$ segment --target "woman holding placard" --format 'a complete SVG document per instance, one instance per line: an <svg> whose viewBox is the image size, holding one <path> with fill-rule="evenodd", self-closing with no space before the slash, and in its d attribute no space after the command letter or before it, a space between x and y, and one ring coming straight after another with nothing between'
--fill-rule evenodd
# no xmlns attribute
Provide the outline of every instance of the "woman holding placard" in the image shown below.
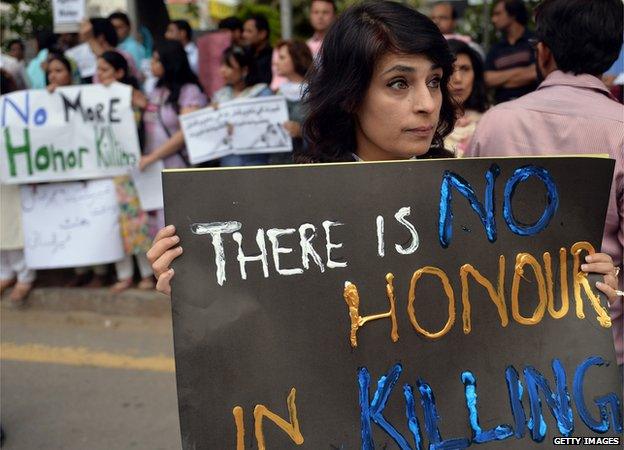
<svg viewBox="0 0 624 450"><path fill-rule="evenodd" d="M444 139L453 129L456 116L456 103L449 92L449 81L452 75L454 58L445 39L431 20L409 7L395 2L379 1L359 4L348 9L338 18L325 37L319 59L308 76L308 88L306 102L309 114L303 126L303 134L309 144L302 153L295 155L295 161L306 163L364 161L381 161L448 157L453 155L443 148ZM170 265L183 251L172 225L160 230L148 255L158 280L156 289L170 295L170 282L174 272ZM589 256L583 271L605 274L605 281L597 286L612 302L616 300L613 262L608 255L600 253Z"/></svg>
<svg viewBox="0 0 624 450"><path fill-rule="evenodd" d="M59 53L50 53L47 60L46 71L46 76L47 90L52 93L58 88L74 84L80 80L75 63L70 59ZM92 268L88 267L79 267L74 269L75 275L65 286L68 287L76 287L83 286L97 288L101 287L105 284L107 272L107 265L97 265Z"/></svg>
<svg viewBox="0 0 624 450"><path fill-rule="evenodd" d="M184 144L184 139L179 120L179 116L199 109L207 105L207 100L197 77L190 68L184 47L178 41L166 40L156 46L151 63L152 74L157 78L156 87L145 101L136 103L144 110L145 142L145 155L141 158L140 165L141 170L157 161L162 160L166 168L184 168L190 165Z"/></svg>
<svg viewBox="0 0 624 450"><path fill-rule="evenodd" d="M136 189L129 175L114 177L115 186L119 207L119 221L126 256L122 260L115 263L115 267L118 281L111 288L112 293L119 293L131 287L133 282L134 269L133 264L133 254L136 258L141 278L137 287L143 290L154 289L153 273L145 254L151 244L149 229L148 214L141 207ZM97 58L97 73L99 82L106 85L116 82L120 82L132 86L134 90L134 99L141 95L138 91L138 81L129 72L128 64L124 56L115 51L106 51Z"/></svg>
<svg viewBox="0 0 624 450"><path fill-rule="evenodd" d="M231 46L223 52L221 65L219 71L225 82L225 86L214 93L212 106L218 109L218 105L225 102L237 99L269 96L273 94L268 85L264 83L251 84L249 76L250 70L254 63L253 58L250 54L241 47L237 46ZM267 154L250 154L248 155L229 155L220 159L220 166L225 167L257 165L267 164L269 157Z"/></svg>

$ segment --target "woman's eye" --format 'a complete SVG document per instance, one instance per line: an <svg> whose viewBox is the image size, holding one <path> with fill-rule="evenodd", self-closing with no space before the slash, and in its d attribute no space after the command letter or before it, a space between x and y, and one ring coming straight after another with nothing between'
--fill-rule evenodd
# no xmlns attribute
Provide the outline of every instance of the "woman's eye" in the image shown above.
<svg viewBox="0 0 624 450"><path fill-rule="evenodd" d="M409 87L406 81L401 79L397 80L395 80L391 81L388 85L390 88L399 90L400 89L406 89Z"/></svg>
<svg viewBox="0 0 624 450"><path fill-rule="evenodd" d="M428 81L427 85L429 88L436 89L440 87L441 77L435 77Z"/></svg>

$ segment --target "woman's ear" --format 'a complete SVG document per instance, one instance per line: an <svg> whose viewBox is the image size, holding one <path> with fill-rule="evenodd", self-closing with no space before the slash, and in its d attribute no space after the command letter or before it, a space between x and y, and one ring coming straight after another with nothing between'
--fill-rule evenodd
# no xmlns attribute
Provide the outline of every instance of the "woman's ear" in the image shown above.
<svg viewBox="0 0 624 450"><path fill-rule="evenodd" d="M124 78L124 71L121 69L117 69L114 75L116 80L118 80L118 81Z"/></svg>

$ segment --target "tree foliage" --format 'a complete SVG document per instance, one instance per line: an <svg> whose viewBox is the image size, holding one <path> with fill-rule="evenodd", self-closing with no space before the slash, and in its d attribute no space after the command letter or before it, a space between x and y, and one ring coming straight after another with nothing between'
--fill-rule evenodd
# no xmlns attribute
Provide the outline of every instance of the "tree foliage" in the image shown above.
<svg viewBox="0 0 624 450"><path fill-rule="evenodd" d="M29 36L36 31L45 29L52 30L53 25L51 0L4 0L3 3L9 4L9 9L7 13L0 16L0 26L2 29L2 35L15 35L24 38Z"/></svg>

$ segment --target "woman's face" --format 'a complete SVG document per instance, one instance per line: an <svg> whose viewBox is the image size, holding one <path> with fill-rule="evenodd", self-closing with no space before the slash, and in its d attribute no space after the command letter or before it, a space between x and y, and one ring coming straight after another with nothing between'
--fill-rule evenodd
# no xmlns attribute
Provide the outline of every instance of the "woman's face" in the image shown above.
<svg viewBox="0 0 624 450"><path fill-rule="evenodd" d="M454 66L454 71L449 83L449 89L450 93L458 103L463 105L472 93L474 81L474 72L472 63L470 57L465 54L458 54Z"/></svg>
<svg viewBox="0 0 624 450"><path fill-rule="evenodd" d="M295 73L294 65L287 46L283 44L278 50L278 56L276 68L277 70L277 75L288 78Z"/></svg>
<svg viewBox="0 0 624 450"><path fill-rule="evenodd" d="M49 84L57 86L67 86L72 84L72 78L70 73L64 64L57 60L53 60L48 63L47 68L47 73Z"/></svg>
<svg viewBox="0 0 624 450"><path fill-rule="evenodd" d="M389 53L379 60L362 104L356 114L357 119L356 132L357 147L356 154L366 161L405 159L425 154L429 149L437 127L442 101L441 83L443 71L423 55L400 55Z"/></svg>
<svg viewBox="0 0 624 450"><path fill-rule="evenodd" d="M153 52L153 55L151 61L151 69L153 76L157 78L161 78L164 74L165 70L163 65L160 60L160 58L158 52Z"/></svg>
<svg viewBox="0 0 624 450"><path fill-rule="evenodd" d="M109 84L115 81L121 80L124 75L123 70L119 69L115 69L112 65L102 58L97 58L97 75L100 83L105 84Z"/></svg>
<svg viewBox="0 0 624 450"><path fill-rule="evenodd" d="M219 71L224 80L226 85L231 86L235 85L243 81L246 75L246 71L242 69L238 63L235 58L231 57L228 62L230 64L226 64L226 62L222 62Z"/></svg>

